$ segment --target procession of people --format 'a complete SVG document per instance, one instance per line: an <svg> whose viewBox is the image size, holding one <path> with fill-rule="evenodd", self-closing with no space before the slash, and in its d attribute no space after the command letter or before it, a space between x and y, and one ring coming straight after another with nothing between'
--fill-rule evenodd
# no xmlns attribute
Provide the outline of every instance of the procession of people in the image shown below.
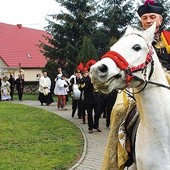
<svg viewBox="0 0 170 170"><path fill-rule="evenodd" d="M15 79L13 74L10 74L10 77L4 76L0 77L0 101L7 101L14 100L13 98L15 90L18 96L19 101L23 101L22 100L24 89L25 81L22 76L22 75L19 74L17 79Z"/></svg>

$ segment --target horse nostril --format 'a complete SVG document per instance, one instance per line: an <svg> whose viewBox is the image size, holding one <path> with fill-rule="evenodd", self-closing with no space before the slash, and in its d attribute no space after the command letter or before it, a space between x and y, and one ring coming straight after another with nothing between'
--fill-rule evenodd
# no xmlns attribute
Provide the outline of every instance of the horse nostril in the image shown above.
<svg viewBox="0 0 170 170"><path fill-rule="evenodd" d="M99 71L101 71L103 73L108 71L108 67L104 64L102 64L102 65L98 67Z"/></svg>

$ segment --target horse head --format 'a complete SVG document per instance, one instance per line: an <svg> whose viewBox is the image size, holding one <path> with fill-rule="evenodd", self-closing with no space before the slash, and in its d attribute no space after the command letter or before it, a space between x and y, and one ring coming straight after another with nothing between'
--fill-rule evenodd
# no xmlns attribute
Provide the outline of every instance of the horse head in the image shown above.
<svg viewBox="0 0 170 170"><path fill-rule="evenodd" d="M156 28L155 22L151 27L146 30L140 30L133 28L129 26L126 30L124 35L111 47L109 52L102 56L101 60L94 64L90 69L90 73L92 82L95 88L104 93L108 93L114 90L124 89L128 87L133 88L140 86L144 81L148 80L153 68L152 64L152 56L154 52L151 45L154 37L154 33Z"/></svg>

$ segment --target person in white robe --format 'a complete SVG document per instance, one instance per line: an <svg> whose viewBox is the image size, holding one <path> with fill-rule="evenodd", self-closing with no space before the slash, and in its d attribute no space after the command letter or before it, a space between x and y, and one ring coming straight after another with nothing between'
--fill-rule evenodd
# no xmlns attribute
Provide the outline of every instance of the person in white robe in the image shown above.
<svg viewBox="0 0 170 170"><path fill-rule="evenodd" d="M51 79L47 76L47 72L46 71L42 73L44 74L40 77L39 82L39 90L38 88L39 92L39 96L38 99L40 102L42 106L45 102L46 105L49 105L54 102L54 101L52 97L52 95L50 90L51 86Z"/></svg>
<svg viewBox="0 0 170 170"><path fill-rule="evenodd" d="M58 99L57 104L57 108L60 109L66 110L65 106L66 104L66 96L68 93L67 94L68 90L68 84L65 79L66 79L66 77L63 73L62 77L61 77L57 79L56 80L54 91L54 93L57 97Z"/></svg>
<svg viewBox="0 0 170 170"><path fill-rule="evenodd" d="M2 101L6 101L7 99L7 101L11 99L10 92L10 84L7 77L5 77L7 76L3 77L2 81L1 90L1 95Z"/></svg>

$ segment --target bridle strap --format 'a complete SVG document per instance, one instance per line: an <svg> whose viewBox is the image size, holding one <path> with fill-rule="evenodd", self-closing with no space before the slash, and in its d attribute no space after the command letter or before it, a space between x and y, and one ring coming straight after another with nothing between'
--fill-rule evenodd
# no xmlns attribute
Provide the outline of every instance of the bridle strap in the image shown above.
<svg viewBox="0 0 170 170"><path fill-rule="evenodd" d="M101 57L101 59L106 58L111 58L121 70L126 70L129 64L128 63L121 55L114 51L110 51L108 52Z"/></svg>
<svg viewBox="0 0 170 170"><path fill-rule="evenodd" d="M132 78L131 69L130 71L128 67L129 65L129 64L121 55L114 51L110 51L108 52L100 58L102 59L104 58L108 58L112 59L121 70L125 70L126 74L126 85L127 87Z"/></svg>
<svg viewBox="0 0 170 170"><path fill-rule="evenodd" d="M132 67L130 68L131 72L134 72L142 70L145 68L146 68L147 64L148 64L152 61L152 57L153 53L152 49L150 49L147 55L145 62L137 66Z"/></svg>
<svg viewBox="0 0 170 170"><path fill-rule="evenodd" d="M109 58L112 59L121 70L125 70L126 78L126 86L128 86L131 80L135 77L132 73L139 71L143 71L152 60L153 62L152 57L153 51L151 47L150 49L146 57L146 58L145 62L136 66L130 67L129 68L129 64L121 55L114 51L110 51L105 54L101 57L101 59L105 58ZM146 78L146 75L144 75L145 77L143 78ZM149 76L151 76L150 74Z"/></svg>

